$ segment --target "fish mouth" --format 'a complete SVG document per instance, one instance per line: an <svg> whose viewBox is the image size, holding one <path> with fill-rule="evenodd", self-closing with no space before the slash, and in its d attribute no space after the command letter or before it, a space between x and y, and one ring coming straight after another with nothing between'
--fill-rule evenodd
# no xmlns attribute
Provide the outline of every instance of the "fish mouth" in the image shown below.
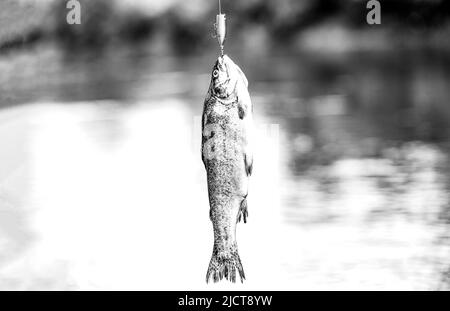
<svg viewBox="0 0 450 311"><path fill-rule="evenodd" d="M219 75L226 75L227 77L226 79L222 81L218 79L214 79L215 84L213 88L214 93L217 97L221 98L225 98L231 95L232 91L229 90L232 82L230 71L231 70L230 65L230 63L226 60L229 59L227 55L223 55L225 56L219 56L216 63L216 70L218 70L222 73Z"/></svg>
<svg viewBox="0 0 450 311"><path fill-rule="evenodd" d="M216 62L216 68L221 71L226 71L226 66L224 60L222 56L219 56L219 57Z"/></svg>
<svg viewBox="0 0 450 311"><path fill-rule="evenodd" d="M219 56L217 60L216 67L221 71L229 73L231 62L230 64L231 60L227 55L223 55L225 56Z"/></svg>
<svg viewBox="0 0 450 311"><path fill-rule="evenodd" d="M221 56L219 56L218 59L219 64L222 65L223 65L223 64L225 61L225 55Z"/></svg>

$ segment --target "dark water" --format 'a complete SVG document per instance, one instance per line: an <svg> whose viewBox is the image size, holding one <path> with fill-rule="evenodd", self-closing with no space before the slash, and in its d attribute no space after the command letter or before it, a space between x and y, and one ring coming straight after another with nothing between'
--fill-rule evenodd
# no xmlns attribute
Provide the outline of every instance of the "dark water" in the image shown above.
<svg viewBox="0 0 450 311"><path fill-rule="evenodd" d="M52 46L1 56L0 63L3 73L0 85L0 238L0 288L45 289L83 288L160 289L201 289L212 242L204 174L199 155L199 119L215 54L186 58L150 55L145 48L105 51L96 55L62 53ZM289 289L448 289L450 285L450 207L449 203L450 93L450 60L446 54L434 51L329 55L301 53L262 57L236 53L230 56L246 71L254 104L257 133L255 169L250 196L250 224L239 227L239 246L249 280L242 288ZM164 266L171 266L171 273L165 273Z"/></svg>

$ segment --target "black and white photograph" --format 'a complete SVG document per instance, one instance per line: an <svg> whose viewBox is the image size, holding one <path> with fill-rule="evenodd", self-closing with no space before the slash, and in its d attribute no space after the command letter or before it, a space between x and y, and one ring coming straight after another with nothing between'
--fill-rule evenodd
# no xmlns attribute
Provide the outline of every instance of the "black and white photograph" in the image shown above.
<svg viewBox="0 0 450 311"><path fill-rule="evenodd" d="M450 291L450 1L437 0L0 0L0 291L228 291ZM270 306L271 296L225 296L224 306ZM179 306L213 307L215 300L198 300L183 294L177 302Z"/></svg>

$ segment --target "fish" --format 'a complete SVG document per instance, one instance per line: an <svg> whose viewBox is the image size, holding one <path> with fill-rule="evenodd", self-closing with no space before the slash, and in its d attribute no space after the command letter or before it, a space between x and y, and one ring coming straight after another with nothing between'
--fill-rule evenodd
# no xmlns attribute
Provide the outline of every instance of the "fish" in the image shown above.
<svg viewBox="0 0 450 311"><path fill-rule="evenodd" d="M213 67L210 84L204 104L202 118L202 159L207 175L208 192L210 209L209 216L213 226L214 239L213 251L206 275L207 284L212 279L215 283L225 279L231 282L236 283L236 270L242 283L245 279L245 274L238 251L236 239L236 224L242 220L246 224L248 216L247 200L249 184L249 180L253 170L253 108L248 88L248 81L242 70L226 54L218 58Z"/></svg>

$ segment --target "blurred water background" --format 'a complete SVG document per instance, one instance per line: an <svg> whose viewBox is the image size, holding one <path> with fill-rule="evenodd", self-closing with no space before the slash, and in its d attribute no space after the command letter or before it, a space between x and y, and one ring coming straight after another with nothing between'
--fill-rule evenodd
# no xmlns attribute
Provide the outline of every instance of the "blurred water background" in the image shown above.
<svg viewBox="0 0 450 311"><path fill-rule="evenodd" d="M450 286L450 40L449 1L382 1L382 25L366 25L366 1L305 1L283 0L222 1L229 24L226 51L241 67L249 78L257 131L254 174L249 199L249 223L238 226L238 242L248 281L242 285L220 284L206 287L204 277L213 246L205 175L200 156L200 116L218 46L211 36L217 5L214 1L82 1L82 25L72 27L66 23L66 1L2 1L0 5L0 289L315 289L448 290Z"/></svg>

